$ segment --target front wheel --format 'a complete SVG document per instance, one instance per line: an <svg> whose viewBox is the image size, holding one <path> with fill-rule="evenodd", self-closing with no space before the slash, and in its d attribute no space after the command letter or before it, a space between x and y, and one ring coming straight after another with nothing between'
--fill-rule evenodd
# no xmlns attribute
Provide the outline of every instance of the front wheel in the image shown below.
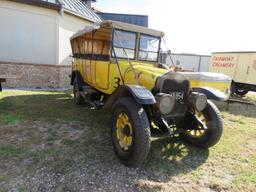
<svg viewBox="0 0 256 192"><path fill-rule="evenodd" d="M121 161L123 163L127 166L132 167L136 167L143 163L147 156L150 148L150 127L148 118L146 113L142 106L138 104L131 98L127 97L123 97L116 102L113 107L112 126L111 133L112 141L114 148L116 154Z"/></svg>
<svg viewBox="0 0 256 192"><path fill-rule="evenodd" d="M185 127L185 131L181 133L181 139L195 146L202 148L208 148L213 146L218 143L222 135L223 129L223 123L222 118L218 109L211 101L208 101L206 108L201 112L197 112L193 115L197 115L198 120L199 118L206 128L206 129L199 128L199 126L196 130L195 128L191 129L189 127ZM190 123L184 123L188 125Z"/></svg>

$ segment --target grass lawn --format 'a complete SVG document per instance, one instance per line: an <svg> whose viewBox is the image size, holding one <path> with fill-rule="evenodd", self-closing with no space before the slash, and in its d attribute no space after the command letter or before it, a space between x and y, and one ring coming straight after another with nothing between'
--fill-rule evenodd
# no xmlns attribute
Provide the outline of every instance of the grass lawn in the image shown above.
<svg viewBox="0 0 256 192"><path fill-rule="evenodd" d="M85 107L77 106L73 103L71 92L21 91L5 91L0 93L0 191L135 191L252 191L256 191L256 107L237 104L230 104L229 111L225 111L225 103L217 103L224 119L224 134L219 144L208 150L198 149L182 142L177 138L156 139L152 140L150 153L148 159L142 167L135 169L125 167L117 159L113 151L110 139L110 112L93 110ZM256 96L252 93L249 97L256 100Z"/></svg>

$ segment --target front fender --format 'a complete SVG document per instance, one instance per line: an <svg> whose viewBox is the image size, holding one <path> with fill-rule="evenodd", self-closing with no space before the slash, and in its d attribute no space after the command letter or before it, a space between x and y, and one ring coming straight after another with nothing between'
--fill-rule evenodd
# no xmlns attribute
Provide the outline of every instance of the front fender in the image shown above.
<svg viewBox="0 0 256 192"><path fill-rule="evenodd" d="M209 87L197 87L192 89L194 90L192 91L196 92L201 93L206 95L208 99L219 101L227 101L227 100L229 96L227 95L223 92L213 88Z"/></svg>
<svg viewBox="0 0 256 192"><path fill-rule="evenodd" d="M155 97L153 95L148 89L142 86L134 85L121 85L123 86L119 86L113 94L108 99L104 107L104 109L106 109L111 108L114 103L118 98L122 97L126 97L130 96L131 97L138 103L142 105L151 105L156 103Z"/></svg>
<svg viewBox="0 0 256 192"><path fill-rule="evenodd" d="M156 102L155 98L151 92L146 88L144 86L132 85L126 85L125 87L132 95L134 99L135 99L137 103L144 105L148 105L155 104Z"/></svg>

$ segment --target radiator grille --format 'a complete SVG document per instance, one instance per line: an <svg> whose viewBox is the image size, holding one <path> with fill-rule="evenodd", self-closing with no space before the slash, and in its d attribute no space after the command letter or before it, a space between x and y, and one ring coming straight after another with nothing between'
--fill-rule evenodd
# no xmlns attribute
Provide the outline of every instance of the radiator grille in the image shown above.
<svg viewBox="0 0 256 192"><path fill-rule="evenodd" d="M160 92L172 95L173 96L179 101L186 101L188 97L190 85L188 80L176 81L178 80L170 79L165 79L162 84L160 91Z"/></svg>
<svg viewBox="0 0 256 192"><path fill-rule="evenodd" d="M190 84L188 80L177 81L172 79L165 79L162 83L162 85L160 91L160 92L172 95L173 96L176 98L176 102L175 107L171 114L167 115L170 116L174 117L177 116L183 116L185 113L187 109L186 108L186 102L188 97L190 86Z"/></svg>

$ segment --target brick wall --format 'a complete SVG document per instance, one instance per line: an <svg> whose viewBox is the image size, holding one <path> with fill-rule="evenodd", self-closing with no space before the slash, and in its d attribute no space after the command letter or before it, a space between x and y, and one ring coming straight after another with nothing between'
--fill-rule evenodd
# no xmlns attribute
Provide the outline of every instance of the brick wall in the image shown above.
<svg viewBox="0 0 256 192"><path fill-rule="evenodd" d="M12 63L4 62L0 62L0 77L6 77L7 82L2 84L4 88L70 88L70 79L68 76L71 72L71 66L59 65L48 65L34 64Z"/></svg>

